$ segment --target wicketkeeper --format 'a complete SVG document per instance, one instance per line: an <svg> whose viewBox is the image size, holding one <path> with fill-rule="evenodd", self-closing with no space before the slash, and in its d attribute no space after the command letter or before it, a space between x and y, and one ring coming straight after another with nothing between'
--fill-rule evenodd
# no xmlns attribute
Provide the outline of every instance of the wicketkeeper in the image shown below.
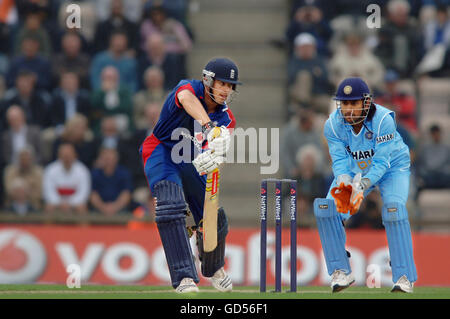
<svg viewBox="0 0 450 319"><path fill-rule="evenodd" d="M234 94L237 85L241 84L238 80L238 69L233 61L225 58L218 58L210 61L204 68L202 80L181 80L168 96L163 106L160 117L151 136L147 137L140 148L144 169L152 195L157 198L156 221L167 262L173 287L180 293L197 292L199 279L190 245L185 222L188 206L198 227L196 235L202 274L206 277L210 277L214 287L220 291L231 291L232 287L231 279L224 270L225 258L225 241L228 231L228 222L223 208L219 208L217 222L217 246L212 252L204 252L201 225L205 194L206 174L213 171L223 162L230 144L230 132L235 126L235 119L227 105ZM180 156L179 151L171 152L185 138L191 145L188 161L177 162L172 155ZM220 135L214 138L211 133L213 127L220 127ZM177 129L183 129L187 135L180 135ZM200 123L200 129L196 131L196 123ZM203 149L199 154L197 148ZM188 152L184 148L182 152Z"/></svg>
<svg viewBox="0 0 450 319"><path fill-rule="evenodd" d="M328 271L332 278L331 285L333 293L349 287L354 281L349 261L349 255L345 248L346 236L343 222L358 211L365 196L378 185L383 202L382 219L387 237L394 285L391 291L412 292L417 276L413 255L412 239L406 204L408 198L410 175L410 155L409 150L396 130L395 113L380 105L374 104L367 84L361 78L347 78L339 84L336 95L337 110L331 114L325 124L324 131L332 161L332 168L335 178L326 199L316 199L314 203L314 211Z"/></svg>

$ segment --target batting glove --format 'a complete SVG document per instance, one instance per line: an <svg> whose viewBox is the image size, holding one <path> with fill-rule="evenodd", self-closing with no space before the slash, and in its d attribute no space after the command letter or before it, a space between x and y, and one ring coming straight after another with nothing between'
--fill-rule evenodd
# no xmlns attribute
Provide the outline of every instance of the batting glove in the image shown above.
<svg viewBox="0 0 450 319"><path fill-rule="evenodd" d="M207 137L208 141L208 145L209 149L213 151L216 155L222 156L226 156L225 155L229 148L230 147L231 137L229 130L224 126L222 126L218 129L220 129L220 134L216 137L214 139L213 130L209 133Z"/></svg>
<svg viewBox="0 0 450 319"><path fill-rule="evenodd" d="M207 151L198 155L192 162L197 171L200 175L204 175L209 173L213 171L221 165L225 160L225 158L212 152L211 150L207 150Z"/></svg>

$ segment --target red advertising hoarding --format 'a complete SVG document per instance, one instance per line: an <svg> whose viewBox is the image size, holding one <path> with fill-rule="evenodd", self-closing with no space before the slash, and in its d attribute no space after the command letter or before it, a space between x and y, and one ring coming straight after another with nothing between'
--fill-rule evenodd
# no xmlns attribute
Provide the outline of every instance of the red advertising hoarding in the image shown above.
<svg viewBox="0 0 450 319"><path fill-rule="evenodd" d="M66 283L68 275L67 267L72 264L80 265L82 282L100 284L126 284L169 285L170 281L163 250L156 227L134 230L120 226L86 226L82 227L47 225L43 226L4 225L0 227L0 283ZM347 248L351 253L351 263L357 285L364 285L374 268L379 272L382 286L392 285L387 242L384 231L354 231L347 231ZM450 234L436 234L414 233L413 237L414 253L419 278L415 285L430 286L450 286L450 277L448 273L450 266ZM259 228L232 228L227 238L226 269L232 278L234 285L259 285ZM320 242L317 231L299 229L298 234L297 257L298 285L329 285L329 278L324 263ZM289 284L289 231L285 228L283 235L282 277L285 284ZM274 231L268 231L268 284L274 284ZM200 285L209 285L209 281L201 278ZM196 253L195 239L191 238L191 243Z"/></svg>

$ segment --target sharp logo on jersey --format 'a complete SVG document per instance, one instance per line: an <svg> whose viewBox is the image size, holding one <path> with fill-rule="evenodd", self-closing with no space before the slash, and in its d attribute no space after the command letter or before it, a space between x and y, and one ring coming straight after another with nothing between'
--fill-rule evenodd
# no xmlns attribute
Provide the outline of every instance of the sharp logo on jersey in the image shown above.
<svg viewBox="0 0 450 319"><path fill-rule="evenodd" d="M374 156L374 151L373 149L369 149L371 150L361 151L362 150L351 152L352 157L356 160L369 159Z"/></svg>
<svg viewBox="0 0 450 319"><path fill-rule="evenodd" d="M376 139L377 144L386 142L391 140L394 139L394 133L390 133L392 134L382 135L384 136L378 136Z"/></svg>

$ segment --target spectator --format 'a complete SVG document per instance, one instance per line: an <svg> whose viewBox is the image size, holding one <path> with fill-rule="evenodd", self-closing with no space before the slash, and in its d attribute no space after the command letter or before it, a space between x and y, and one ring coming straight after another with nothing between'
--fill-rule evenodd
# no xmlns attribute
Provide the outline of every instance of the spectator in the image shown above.
<svg viewBox="0 0 450 319"><path fill-rule="evenodd" d="M169 16L174 18L182 23L186 26L187 22L187 15L189 4L189 0L163 0L163 4L166 11L168 15Z"/></svg>
<svg viewBox="0 0 450 319"><path fill-rule="evenodd" d="M52 213L56 212L69 213L74 212L80 214L87 214L87 204L91 188L91 180L89 172L85 165L78 161L75 149L72 144L64 143L58 147L58 159L54 162L50 164L45 168L43 176L43 192L46 205L46 213Z"/></svg>
<svg viewBox="0 0 450 319"><path fill-rule="evenodd" d="M95 52L106 50L108 46L108 40L114 32L118 31L122 31L127 35L130 50L130 54L134 55L135 51L138 47L138 26L124 16L123 0L112 0L110 3L111 10L110 15L107 19L99 23L96 28L94 42L95 48Z"/></svg>
<svg viewBox="0 0 450 319"><path fill-rule="evenodd" d="M414 70L419 58L420 42L419 31L413 18L409 17L410 5L407 0L390 0L387 5L387 21L383 23L379 31L378 39L379 41L375 53L381 60L386 69L392 69L398 72L401 78L405 78L410 76Z"/></svg>
<svg viewBox="0 0 450 319"><path fill-rule="evenodd" d="M148 128L148 124L145 115L145 111L146 107L149 103L162 105L164 103L167 93L163 86L164 80L164 75L161 70L157 67L152 66L147 69L144 74L145 85L145 89L140 91L134 95L133 100L133 118L136 129L144 129Z"/></svg>
<svg viewBox="0 0 450 319"><path fill-rule="evenodd" d="M436 13L436 18L428 22L424 27L424 46L425 50L429 50L437 44L443 44L447 49L450 44L450 21L448 13L448 10L446 6L438 6Z"/></svg>
<svg viewBox="0 0 450 319"><path fill-rule="evenodd" d="M7 110L6 114L9 130L4 132L2 138L2 152L4 157L3 162L6 163L18 163L19 154L27 145L31 145L34 148L37 162L41 161L41 143L40 131L38 127L31 125L27 125L24 112L19 106L13 105Z"/></svg>
<svg viewBox="0 0 450 319"><path fill-rule="evenodd" d="M340 47L338 47L330 62L329 68L330 80L336 87L344 78L351 77L360 77L364 79L373 90L378 90L382 89L384 73L384 69L383 65L380 61L366 46L360 34L352 32L345 36L344 44Z"/></svg>
<svg viewBox="0 0 450 319"><path fill-rule="evenodd" d="M50 114L52 126L58 127L59 125L61 131L65 123L71 119L77 113L84 115L88 119L91 111L90 98L88 91L80 89L78 74L68 71L60 74L60 87L55 90L53 96Z"/></svg>
<svg viewBox="0 0 450 319"><path fill-rule="evenodd" d="M126 33L121 31L112 32L109 42L109 47L107 51L103 51L95 55L91 65L90 74L91 86L93 90L97 90L101 88L101 75L105 67L110 66L114 66L118 71L120 75L120 84L124 87L128 88L131 92L135 92L138 88L138 79L137 64L135 58L130 56L127 52L128 48L128 41Z"/></svg>
<svg viewBox="0 0 450 319"><path fill-rule="evenodd" d="M324 198L327 194L324 176L322 175L321 170L323 166L323 151L314 144L306 144L299 148L296 157L296 170L297 174L295 177L299 182L298 192L302 197L307 205L307 207L303 206L308 212L312 212L312 206L315 198Z"/></svg>
<svg viewBox="0 0 450 319"><path fill-rule="evenodd" d="M146 50L147 40L149 37L155 34L159 34L163 38L167 53L175 55L180 62L180 70L182 79L186 77L186 64L185 62L187 54L192 50L192 41L186 29L182 23L172 18L168 17L165 6L157 3L154 3L146 9L146 17L143 21L140 28L141 42L141 47L144 52Z"/></svg>
<svg viewBox="0 0 450 319"><path fill-rule="evenodd" d="M310 4L305 4L297 7L293 18L286 31L286 36L292 48L294 44L295 38L301 33L309 33L313 35L317 41L316 47L320 55L328 55L328 50L327 45L332 35L332 31L326 19L324 19L322 10L316 4L312 3Z"/></svg>
<svg viewBox="0 0 450 319"><path fill-rule="evenodd" d="M49 122L48 115L49 97L47 93L36 89L36 75L29 71L23 70L17 75L16 86L6 92L2 106L2 115L0 120L2 123L2 130L6 128L5 118L6 119L5 113L11 105L19 105L24 110L26 118L26 122L31 125L35 125L43 128L47 126Z"/></svg>
<svg viewBox="0 0 450 319"><path fill-rule="evenodd" d="M433 77L450 77L450 51L449 47L450 43L450 21L447 6L438 6L435 19L425 23L423 32L424 34L423 45L425 50L425 54L416 69L417 74L427 74Z"/></svg>
<svg viewBox="0 0 450 319"><path fill-rule="evenodd" d="M159 67L164 72L164 89L169 90L173 89L183 77L182 62L180 56L173 54L167 52L163 37L158 34L153 34L147 38L146 45L146 49L142 56L139 59L139 75L140 87L144 87L146 81L144 72L151 66Z"/></svg>
<svg viewBox="0 0 450 319"><path fill-rule="evenodd" d="M328 115L329 102L330 96L329 96L331 88L328 79L328 74L324 59L317 55L316 46L316 41L312 35L308 33L301 33L296 38L294 42L295 46L294 54L291 58L288 65L288 82L290 86L290 93L293 100L301 105L306 105L311 106L316 110L324 113Z"/></svg>
<svg viewBox="0 0 450 319"><path fill-rule="evenodd" d="M119 164L127 168L133 176L133 180L140 180L142 177L142 171L141 160L139 154L136 150L138 150L140 145L135 145L133 138L126 135L125 136L119 131L116 118L112 116L108 117L104 117L101 122L101 133L99 137L95 138L94 142L96 150L104 148L113 149L117 151L119 158ZM99 168L98 158L94 166Z"/></svg>
<svg viewBox="0 0 450 319"><path fill-rule="evenodd" d="M4 186L6 193L6 206L11 207L14 200L14 194L16 190L14 189L13 184L15 180L22 180L27 187L26 191L29 202L29 206L31 206L32 210L40 210L42 207L42 188L43 170L41 166L36 164L35 159L34 151L31 146L27 146L19 152L18 161L19 162L8 165L5 169L4 174Z"/></svg>
<svg viewBox="0 0 450 319"><path fill-rule="evenodd" d="M18 16L16 13L16 7L14 2L10 1L9 3L4 3L3 9L0 15L0 52L8 56L11 52L13 47L13 40L12 29L15 29L18 23Z"/></svg>
<svg viewBox="0 0 450 319"><path fill-rule="evenodd" d="M9 63L9 59L7 55L0 53L0 75L2 78L6 75L8 68Z"/></svg>
<svg viewBox="0 0 450 319"><path fill-rule="evenodd" d="M23 70L27 70L35 73L37 78L36 87L39 89L49 90L51 87L51 69L48 60L39 54L39 44L38 40L31 36L26 36L23 40L21 46L21 52L16 57L12 59L6 78L8 88L13 86L19 73Z"/></svg>
<svg viewBox="0 0 450 319"><path fill-rule="evenodd" d="M155 3L147 8L147 17L143 20L140 31L141 37L141 48L145 51L146 42L149 37L154 34L158 34L162 36L166 45L167 52L170 53L184 55L190 51L192 47L192 42L183 24L174 19L167 17L167 13L165 8L163 5Z"/></svg>
<svg viewBox="0 0 450 319"><path fill-rule="evenodd" d="M315 121L315 114L312 110L305 108L299 108L296 115L284 128L280 139L281 143L282 164L285 174L289 178L296 178L300 173L296 164L296 158L298 150L303 146L307 144L314 144L318 149L322 149L322 145L321 134L314 125Z"/></svg>
<svg viewBox="0 0 450 319"><path fill-rule="evenodd" d="M70 143L74 147L80 161L88 167L91 167L95 159L97 151L93 139L92 132L89 130L87 118L83 115L79 114L75 114L70 120L66 122L64 129L60 137L59 137L54 141L53 150L53 159L56 159L57 154L61 144L66 144Z"/></svg>
<svg viewBox="0 0 450 319"><path fill-rule="evenodd" d="M95 138L95 145L96 149L106 148L113 149L117 151L121 160L123 160L121 164L125 165L127 159L132 156L129 151L128 147L128 143L126 139L122 137L118 127L116 118L113 116L108 116L101 119L101 132L100 136Z"/></svg>
<svg viewBox="0 0 450 319"><path fill-rule="evenodd" d="M396 118L403 126L414 134L417 134L416 107L416 102L415 97L401 90L398 85L399 79L398 73L392 70L388 70L385 75L384 80L386 89L384 91L380 96L375 99L375 102L391 109L396 112Z"/></svg>
<svg viewBox="0 0 450 319"><path fill-rule="evenodd" d="M417 187L418 187L417 193L424 189L431 189L450 188L450 147L442 141L442 132L439 125L434 124L430 127L429 131L431 139L431 142L425 143L418 153L416 164Z"/></svg>
<svg viewBox="0 0 450 319"><path fill-rule="evenodd" d="M101 71L101 88L92 92L91 103L94 111L92 127L96 135L98 136L100 129L100 119L105 116L115 116L120 132L133 131L132 112L132 97L131 93L127 88L120 85L119 74L116 68L112 66L108 66Z"/></svg>
<svg viewBox="0 0 450 319"><path fill-rule="evenodd" d="M47 31L42 25L41 14L37 11L31 11L27 13L27 14L22 28L19 29L17 34L15 38L15 44L14 55L19 55L24 39L28 37L34 37L39 44L39 49L38 51L40 55L49 59L52 51L51 41L50 36Z"/></svg>
<svg viewBox="0 0 450 319"><path fill-rule="evenodd" d="M144 2L148 0L126 0L121 3L123 14L128 20L134 23L139 23L142 18L142 14L145 3ZM113 8L112 7L113 0L104 0L100 1L95 1L96 10L96 14L99 20L107 20L111 15Z"/></svg>
<svg viewBox="0 0 450 319"><path fill-rule="evenodd" d="M36 212L36 209L32 206L31 202L30 191L30 187L22 178L16 178L11 181L10 189L11 187L11 192L9 200L9 204L6 209L8 211L16 214L20 216L24 216L30 213Z"/></svg>
<svg viewBox="0 0 450 319"><path fill-rule="evenodd" d="M131 176L128 170L124 167L118 165L118 158L119 156L116 150L107 148L103 148L100 152L98 161L101 166L92 170L92 192L90 197L90 201L93 207L102 214L109 216L125 211L130 203L132 187Z"/></svg>
<svg viewBox="0 0 450 319"><path fill-rule="evenodd" d="M61 42L62 48L62 52L56 55L53 59L52 68L53 76L56 82L59 81L59 76L64 73L68 72L72 72L76 73L81 82L81 86L86 89L90 88L89 81L89 75L88 71L90 66L90 57L81 51L81 38L77 33L71 32L66 32L62 38Z"/></svg>

